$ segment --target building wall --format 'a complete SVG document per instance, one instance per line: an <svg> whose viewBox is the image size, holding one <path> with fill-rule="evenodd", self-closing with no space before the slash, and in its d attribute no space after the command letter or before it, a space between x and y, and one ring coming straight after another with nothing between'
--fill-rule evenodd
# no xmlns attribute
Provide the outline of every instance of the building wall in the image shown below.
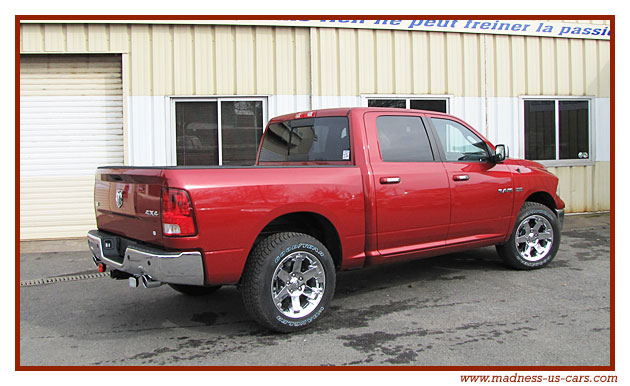
<svg viewBox="0 0 630 386"><path fill-rule="evenodd" d="M20 59L20 237L24 239L61 238L85 235L86 231L95 227L93 191L95 168L101 165L122 165L124 156L123 105L120 55L24 55Z"/></svg>
<svg viewBox="0 0 630 386"><path fill-rule="evenodd" d="M99 52L127 53L128 95L133 96L198 95L310 95L310 53L309 28L244 27L199 25L164 25L38 24L22 24L21 29L21 53L66 52Z"/></svg>
<svg viewBox="0 0 630 386"><path fill-rule="evenodd" d="M605 210L610 208L610 126L610 41L598 40L408 31L329 28L146 24L21 24L21 53L91 53L122 53L126 125L126 162L133 165L173 164L173 158L164 138L171 135L170 98L174 96L268 96L268 116L317 108L362 105L361 95L442 95L450 97L450 112L463 118L493 141L508 144L514 156L523 157L522 124L519 120L520 96L587 96L593 98L595 154L593 160L580 166L550 168L560 179L560 193L567 203L569 211Z"/></svg>

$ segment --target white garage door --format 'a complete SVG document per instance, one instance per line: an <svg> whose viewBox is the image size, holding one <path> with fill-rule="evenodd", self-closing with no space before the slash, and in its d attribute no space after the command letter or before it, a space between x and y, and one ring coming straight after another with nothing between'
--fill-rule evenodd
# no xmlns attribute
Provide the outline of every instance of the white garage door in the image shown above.
<svg viewBox="0 0 630 386"><path fill-rule="evenodd" d="M97 166L123 164L122 97L121 56L114 55L21 55L20 62L20 238L24 240L81 237L89 230L95 228L93 201L94 172Z"/></svg>

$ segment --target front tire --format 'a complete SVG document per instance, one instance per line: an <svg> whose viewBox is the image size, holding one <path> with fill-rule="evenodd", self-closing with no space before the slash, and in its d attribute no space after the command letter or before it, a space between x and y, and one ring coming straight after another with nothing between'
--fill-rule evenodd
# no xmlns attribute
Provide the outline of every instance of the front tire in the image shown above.
<svg viewBox="0 0 630 386"><path fill-rule="evenodd" d="M327 249L321 242L309 235L298 233L283 232L271 235L258 243L251 253L245 266L240 288L244 305L249 315L260 324L274 331L285 333L297 331L310 327L326 310L335 291L335 269L331 255Z"/></svg>
<svg viewBox="0 0 630 386"><path fill-rule="evenodd" d="M558 250L560 242L560 231L556 215L547 207L541 204L533 202L525 202L518 216L510 238L505 244L495 246L505 263L517 269L530 270L544 267L552 261Z"/></svg>

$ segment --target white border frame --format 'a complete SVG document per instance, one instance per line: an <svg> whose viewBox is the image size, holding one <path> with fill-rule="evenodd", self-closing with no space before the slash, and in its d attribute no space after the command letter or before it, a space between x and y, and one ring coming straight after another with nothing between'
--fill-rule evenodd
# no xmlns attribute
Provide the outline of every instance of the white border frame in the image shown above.
<svg viewBox="0 0 630 386"><path fill-rule="evenodd" d="M559 159L553 160L533 160L547 167L589 166L595 165L596 156L595 152L596 146L596 111L594 102L597 97L591 96L578 96L546 95L528 96L519 96L518 101L519 105L518 110L518 128L519 156L525 160L525 139L524 116L524 101L529 100L554 101L555 102L565 100L584 100L588 101L589 109L589 159L581 159L563 160ZM558 133L559 127L559 112L556 108L555 127L556 125L556 158L559 154L559 137Z"/></svg>
<svg viewBox="0 0 630 386"><path fill-rule="evenodd" d="M405 99L406 103L406 109L410 109L410 99L429 100L446 100L446 113L450 114L453 95L435 94L360 94L361 104L362 107L368 107L368 99Z"/></svg>
<svg viewBox="0 0 630 386"><path fill-rule="evenodd" d="M245 102L249 101L262 102L262 109L263 115L261 132L263 134L268 121L268 95L253 96L250 95L246 96L169 96L166 98L169 105L168 111L170 115L167 119L169 123L169 131L170 135L167 137L169 152L167 158L170 165L177 166L176 139L176 121L175 106L177 102L217 102L218 117L217 124L218 165L222 167L222 136L221 113L221 101L241 101Z"/></svg>

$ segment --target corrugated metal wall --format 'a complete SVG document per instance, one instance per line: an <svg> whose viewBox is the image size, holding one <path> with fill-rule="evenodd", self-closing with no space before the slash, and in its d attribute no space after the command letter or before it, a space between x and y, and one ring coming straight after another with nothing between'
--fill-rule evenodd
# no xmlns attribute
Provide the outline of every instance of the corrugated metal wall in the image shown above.
<svg viewBox="0 0 630 386"><path fill-rule="evenodd" d="M610 97L610 41L596 40L408 31L353 29L151 24L21 24L21 53L83 52L87 53L122 52L125 91L128 96L216 95L292 95L297 98L312 97L311 107L326 105L326 97L333 101L355 101L360 94L429 94L454 96L454 113L474 114L479 130L493 140L511 144L514 153L518 152L518 132L508 130L518 126L519 105L513 99L523 95L591 96L597 99ZM551 169L562 178L560 192L566 200L570 211L609 209L609 159L604 159L594 165ZM610 23L606 21L567 21L571 22Z"/></svg>
<svg viewBox="0 0 630 386"><path fill-rule="evenodd" d="M259 95L268 94L344 96L366 94L446 94L457 96L582 95L610 97L610 41L412 31L318 28L259 27L193 25L178 25L22 24L21 29L21 52L116 52L129 53L129 95Z"/></svg>
<svg viewBox="0 0 630 386"><path fill-rule="evenodd" d="M567 204L567 211L576 213L596 211L604 211L610 209L610 162L598 162L593 166L565 167L558 167L548 168L550 172L558 176L560 181L558 189L559 194Z"/></svg>
<svg viewBox="0 0 630 386"><path fill-rule="evenodd" d="M408 94L429 94L463 96L506 97L529 95L584 95L600 97L610 97L609 41L473 34L383 30L359 30L320 28L311 30L313 41L313 95Z"/></svg>
<svg viewBox="0 0 630 386"><path fill-rule="evenodd" d="M172 95L264 95L268 94L299 95L310 95L310 53L309 28L269 27L245 27L198 25L122 25L22 24L21 29L21 52L112 52L129 53L126 68L129 79L128 95L133 96Z"/></svg>

